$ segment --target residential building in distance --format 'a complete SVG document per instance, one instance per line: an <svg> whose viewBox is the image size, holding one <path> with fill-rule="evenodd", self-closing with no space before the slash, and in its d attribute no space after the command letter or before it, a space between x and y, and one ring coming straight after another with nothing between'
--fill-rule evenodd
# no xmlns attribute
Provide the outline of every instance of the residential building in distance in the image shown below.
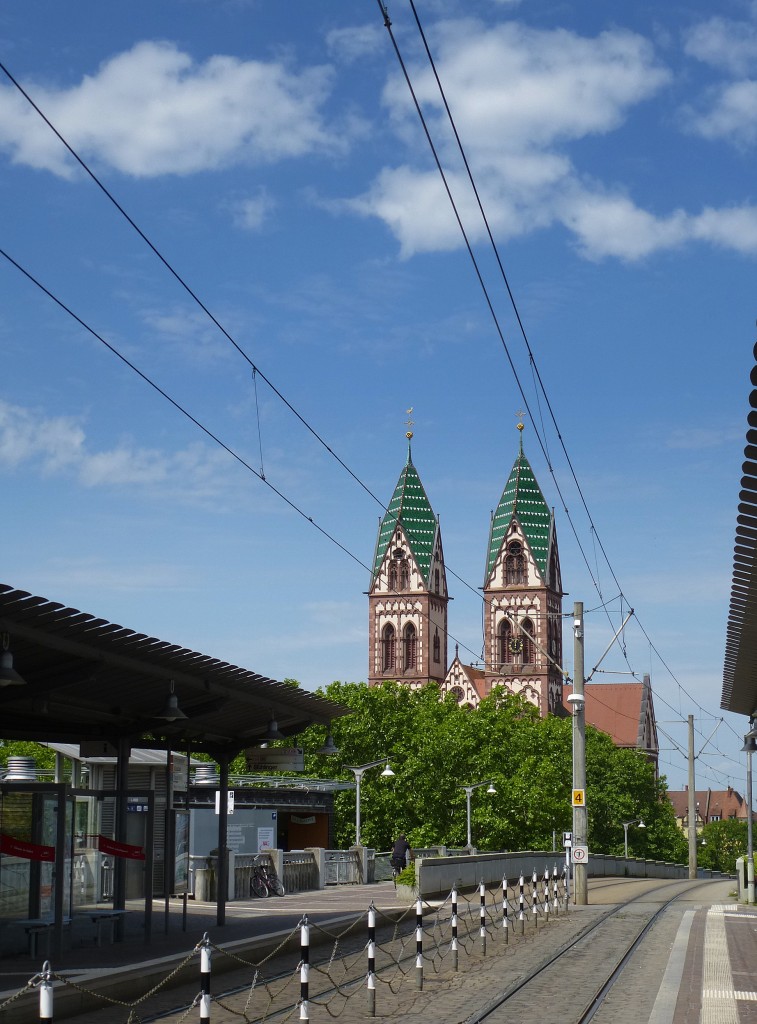
<svg viewBox="0 0 757 1024"><path fill-rule="evenodd" d="M729 786L726 790L716 790L708 789L695 791L695 817L697 832L705 825L722 820L747 820L748 814L747 804L741 794ZM682 830L686 830L689 824L688 803L689 794L687 786L681 791L668 791L668 797L673 807L677 823Z"/></svg>

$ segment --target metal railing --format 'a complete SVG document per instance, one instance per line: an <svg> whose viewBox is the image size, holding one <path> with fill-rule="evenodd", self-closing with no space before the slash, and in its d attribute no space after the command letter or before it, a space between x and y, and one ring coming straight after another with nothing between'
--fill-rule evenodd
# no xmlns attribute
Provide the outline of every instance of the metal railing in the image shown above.
<svg viewBox="0 0 757 1024"><path fill-rule="evenodd" d="M360 884L360 864L357 851L353 850L344 851L338 850L325 850L325 881L325 885L344 884Z"/></svg>
<svg viewBox="0 0 757 1024"><path fill-rule="evenodd" d="M317 889L319 884L318 873L318 867L315 853L311 851L292 851L284 853L283 883L286 893L302 892Z"/></svg>
<svg viewBox="0 0 757 1024"><path fill-rule="evenodd" d="M293 851L283 853L283 882L286 893L293 893L317 889L319 881L316 854L312 851ZM254 862L259 858L267 863L269 870L274 868L274 861L267 853L263 852L257 855L249 854L235 854L234 859L234 875L233 884L234 900L245 900L251 897L251 881ZM215 895L215 880L217 876L218 856L200 856L192 855L189 860L189 893L196 895L196 874L198 870L209 869L212 879L210 891Z"/></svg>

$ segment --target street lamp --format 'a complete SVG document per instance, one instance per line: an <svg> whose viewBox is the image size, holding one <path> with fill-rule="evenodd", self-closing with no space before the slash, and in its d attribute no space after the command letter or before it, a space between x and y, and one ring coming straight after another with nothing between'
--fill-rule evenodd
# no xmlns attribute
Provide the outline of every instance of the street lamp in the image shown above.
<svg viewBox="0 0 757 1024"><path fill-rule="evenodd" d="M750 727L744 738L744 744L741 750L747 753L746 797L747 813L747 901L751 906L755 901L754 856L753 841L752 798L752 754L757 748L757 725L754 717L750 717Z"/></svg>
<svg viewBox="0 0 757 1024"><path fill-rule="evenodd" d="M356 835L355 846L361 846L361 817L360 813L361 799L361 781L365 771L384 763L385 767L381 774L381 777L392 777L396 774L390 769L388 758L384 757L375 761L359 766L344 766L352 771L355 777L356 789Z"/></svg>
<svg viewBox="0 0 757 1024"><path fill-rule="evenodd" d="M496 794L496 790L491 780L486 781L468 786L462 786L466 794L467 828L467 848L472 849L471 826L471 795L474 789L480 788L484 786L488 786L486 792L489 794Z"/></svg>
<svg viewBox="0 0 757 1024"><path fill-rule="evenodd" d="M638 824L639 828L646 828L645 824L642 819L633 819L623 823L624 835L624 853L625 859L628 859L628 829L630 825Z"/></svg>

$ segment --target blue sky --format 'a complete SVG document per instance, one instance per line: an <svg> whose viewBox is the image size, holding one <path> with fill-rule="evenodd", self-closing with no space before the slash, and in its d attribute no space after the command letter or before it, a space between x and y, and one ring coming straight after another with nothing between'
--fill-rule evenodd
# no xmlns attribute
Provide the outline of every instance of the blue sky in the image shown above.
<svg viewBox="0 0 757 1024"><path fill-rule="evenodd" d="M452 593L450 654L480 655L482 579L489 521L517 452L517 411L526 407L525 449L548 502L556 507L567 614L579 599L587 608L586 669L594 666L630 604L636 613L597 681L652 674L665 770L674 789L685 782L686 715L696 714L698 785L743 787L739 748L745 721L729 715L717 730L735 522L754 337L754 276L757 253L757 3L730 1L679 5L482 0L416 0L416 7L533 354L541 391L463 168L408 0L388 5L393 31L498 321L487 306L376 1L171 0L123 5L27 0L0 10L0 61L237 345L229 340L74 159L6 74L0 76L0 192L3 250L239 457L225 451L8 262L0 259L0 485L5 496L2 581L276 678L296 677L309 687L365 678L368 572L379 518L405 460L407 409L413 407L413 457L443 530Z"/></svg>

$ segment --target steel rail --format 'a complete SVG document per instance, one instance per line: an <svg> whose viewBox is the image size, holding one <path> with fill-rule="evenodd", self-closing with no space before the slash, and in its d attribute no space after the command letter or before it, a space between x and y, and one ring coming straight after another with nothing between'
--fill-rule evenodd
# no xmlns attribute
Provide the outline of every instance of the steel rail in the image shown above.
<svg viewBox="0 0 757 1024"><path fill-rule="evenodd" d="M670 886L671 882L640 894L609 910L583 930L550 957L482 1009L464 1019L460 1024L482 1024L513 997L556 964L567 954L615 916L625 911L634 903L648 901L650 897ZM671 904L696 889L708 885L709 881L695 880L677 893L658 908L623 953L610 974L596 989L592 997L585 1005L579 1016L575 1018L575 1024L585 1024L593 1017L628 964L636 950L652 927Z"/></svg>

